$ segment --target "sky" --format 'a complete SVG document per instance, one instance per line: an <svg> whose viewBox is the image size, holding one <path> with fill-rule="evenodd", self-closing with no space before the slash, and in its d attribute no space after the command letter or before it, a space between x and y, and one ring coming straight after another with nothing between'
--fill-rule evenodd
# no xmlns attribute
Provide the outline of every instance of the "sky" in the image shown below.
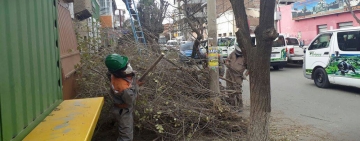
<svg viewBox="0 0 360 141"><path fill-rule="evenodd" d="M126 7L122 0L115 0L116 4L119 10L120 9L126 9ZM170 23L172 22L172 20L168 18L166 18L165 20L164 18L163 24ZM127 10L126 11L125 17L127 20L130 16ZM168 11L172 11L174 8L171 6L169 6L168 9ZM174 5L173 0L165 0L167 1L171 4L173 5L173 3ZM137 3L139 0L133 0ZM114 13L117 14L118 14L118 12Z"/></svg>

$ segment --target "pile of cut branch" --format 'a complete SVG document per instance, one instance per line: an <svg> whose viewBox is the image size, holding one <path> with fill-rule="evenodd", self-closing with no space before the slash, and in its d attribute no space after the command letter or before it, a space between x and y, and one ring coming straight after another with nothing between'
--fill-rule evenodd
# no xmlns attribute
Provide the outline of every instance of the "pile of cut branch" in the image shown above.
<svg viewBox="0 0 360 141"><path fill-rule="evenodd" d="M185 65L176 60L179 58L176 51L165 52L165 57L147 77L144 86L140 90L135 109L135 126L140 130L150 130L157 134L158 139L167 140L173 140L194 139L209 136L229 140L231 139L238 140L244 137L246 133L246 122L241 118L236 110L225 102L227 95L224 93L215 93L209 89L209 74L208 69L200 69L195 65ZM89 55L93 58L82 63L85 65L80 69L82 73L82 77L79 81L80 92L82 97L105 96L107 100L104 107L106 109L111 108L111 100L108 96L109 89L108 80L104 75L106 72L106 68L103 63L104 57L112 50L106 49L101 52ZM160 54L148 48L156 48L160 45L148 45L146 49L134 44L131 39L123 38L124 43L117 46L114 50L119 54L128 56L131 65L137 72L138 78L154 62ZM101 128L104 119L108 119L112 115L107 114L110 110L103 110L102 116L99 122L98 128Z"/></svg>

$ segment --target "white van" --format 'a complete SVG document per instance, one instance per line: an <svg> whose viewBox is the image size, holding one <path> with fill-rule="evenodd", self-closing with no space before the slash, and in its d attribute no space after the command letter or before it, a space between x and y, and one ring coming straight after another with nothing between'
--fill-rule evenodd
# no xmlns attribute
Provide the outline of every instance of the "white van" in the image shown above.
<svg viewBox="0 0 360 141"><path fill-rule="evenodd" d="M287 59L285 43L284 37L285 36L280 34L278 38L275 39L272 46L271 61L270 66L272 66L275 70L279 70L281 68L285 67L287 63ZM235 38L230 44L228 50L228 54L230 55L235 49L235 45L238 45ZM251 34L251 40L252 44L256 46L256 39L254 34Z"/></svg>
<svg viewBox="0 0 360 141"><path fill-rule="evenodd" d="M308 48L305 51L305 55L303 67L303 73L306 78L313 79L316 86L322 88L330 87L330 83L335 84L358 87L360 88L360 27L353 27L355 28L350 28L331 30L322 32L310 43Z"/></svg>
<svg viewBox="0 0 360 141"><path fill-rule="evenodd" d="M217 40L218 40L217 43L219 45L217 45L219 52L218 52L222 57L223 58L227 58L229 53L228 54L228 49L229 45L234 38L235 40L235 37L218 37Z"/></svg>

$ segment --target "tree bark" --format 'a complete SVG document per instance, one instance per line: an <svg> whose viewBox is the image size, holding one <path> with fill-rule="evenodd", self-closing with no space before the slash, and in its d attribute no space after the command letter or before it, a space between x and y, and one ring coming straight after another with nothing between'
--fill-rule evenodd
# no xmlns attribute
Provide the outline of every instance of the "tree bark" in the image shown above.
<svg viewBox="0 0 360 141"><path fill-rule="evenodd" d="M249 28L247 20L247 16L245 11L244 0L230 0L232 7L237 7L233 9L236 21L236 25L239 29L236 33L238 43L240 47L245 58L245 65L249 71L250 77L250 122L248 130L248 140L253 141L270 141L269 132L269 119L271 111L271 99L270 76L270 57L272 48L271 46L273 41L278 35L274 27L274 15L275 1L269 0L260 0L260 21L258 26L255 31L257 43L256 47L253 47L251 44Z"/></svg>

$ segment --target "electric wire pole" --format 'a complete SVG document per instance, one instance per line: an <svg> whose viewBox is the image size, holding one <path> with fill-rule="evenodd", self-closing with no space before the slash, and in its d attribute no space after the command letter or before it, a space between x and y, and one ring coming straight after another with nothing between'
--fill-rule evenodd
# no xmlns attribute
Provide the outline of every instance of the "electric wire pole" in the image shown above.
<svg viewBox="0 0 360 141"><path fill-rule="evenodd" d="M207 0L207 18L208 38L208 61L210 72L210 89L214 91L215 92L220 93L219 80L219 60L218 62L220 56L218 56L217 37L217 33L216 16L217 18L216 11L216 0Z"/></svg>

